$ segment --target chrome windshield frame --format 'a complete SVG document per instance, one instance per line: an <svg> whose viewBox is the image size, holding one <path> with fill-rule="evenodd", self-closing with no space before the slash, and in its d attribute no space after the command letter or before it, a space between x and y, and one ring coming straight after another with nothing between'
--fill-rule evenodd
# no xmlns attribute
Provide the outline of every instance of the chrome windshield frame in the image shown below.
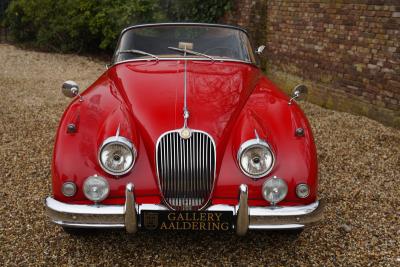
<svg viewBox="0 0 400 267"><path fill-rule="evenodd" d="M225 28L238 30L244 33L249 41L251 46L250 36L246 30L240 27L236 26L223 24L203 23L195 23L187 22L177 23L171 22L169 23L154 23L133 25L128 27L124 28L119 36L115 51L114 51L111 63L109 67L122 63L130 62L135 61L155 61L155 59L143 58L139 58L120 61L116 62L115 57L118 53L118 49L122 37L127 31L138 28L150 27L163 26L201 26L221 28ZM215 58L214 57L215 61L224 62L237 62L249 64L259 68L256 62L230 58ZM180 57L175 56L173 57L159 57L159 60L187 60L190 58ZM192 57L191 60L205 60L204 58L200 58L200 59Z"/></svg>

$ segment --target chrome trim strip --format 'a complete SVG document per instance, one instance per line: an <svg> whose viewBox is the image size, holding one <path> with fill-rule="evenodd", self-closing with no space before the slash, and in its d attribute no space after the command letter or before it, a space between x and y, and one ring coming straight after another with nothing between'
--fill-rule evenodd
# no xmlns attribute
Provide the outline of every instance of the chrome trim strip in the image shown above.
<svg viewBox="0 0 400 267"><path fill-rule="evenodd" d="M219 204L210 206L206 209L204 210L209 211L231 211L235 216L237 213L237 206L234 206L222 204Z"/></svg>
<svg viewBox="0 0 400 267"><path fill-rule="evenodd" d="M166 211L170 210L169 208L161 204L142 204L138 205L138 211L139 215L143 210L162 211Z"/></svg>
<svg viewBox="0 0 400 267"><path fill-rule="evenodd" d="M56 200L48 196L45 201L45 205L53 211L61 213L79 214L100 215L123 215L124 213L123 206L117 205L96 205L74 204L67 204Z"/></svg>
<svg viewBox="0 0 400 267"><path fill-rule="evenodd" d="M264 229L270 229L271 225L283 225L298 224L303 226L314 223L322 219L323 217L322 211L323 211L324 204L323 199L315 202L308 205L303 206L283 207L270 207L266 208L254 207L250 210L250 222L251 228Z"/></svg>
<svg viewBox="0 0 400 267"><path fill-rule="evenodd" d="M93 223L94 224L82 223L71 223L62 221L54 220L53 219L53 223L54 223L61 226L75 228L123 228L126 226L123 224L107 224L101 223L97 224Z"/></svg>
<svg viewBox="0 0 400 267"><path fill-rule="evenodd" d="M249 217L248 196L248 189L247 185L243 184L241 184L239 188L239 202L237 214L236 229L236 234L240 236L244 236L247 232L249 227L249 221L250 221Z"/></svg>
<svg viewBox="0 0 400 267"><path fill-rule="evenodd" d="M300 229L305 227L305 225L299 224L284 224L280 225L250 225L249 228L251 230L285 230L296 229Z"/></svg>
<svg viewBox="0 0 400 267"><path fill-rule="evenodd" d="M300 206L281 207L283 206L257 207L251 207L249 213L250 216L297 216L306 215L312 212L317 209L320 204L320 200L315 202L308 205Z"/></svg>

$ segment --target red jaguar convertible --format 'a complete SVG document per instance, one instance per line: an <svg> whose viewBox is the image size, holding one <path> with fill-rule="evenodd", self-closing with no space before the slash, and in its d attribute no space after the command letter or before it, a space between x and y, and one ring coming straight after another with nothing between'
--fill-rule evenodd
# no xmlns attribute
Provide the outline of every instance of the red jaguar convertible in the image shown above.
<svg viewBox="0 0 400 267"><path fill-rule="evenodd" d="M63 94L74 98L61 119L56 138L52 166L52 180L53 196L46 199L45 203L48 214L52 221L70 232L80 228L125 228L128 233L147 230L235 231L240 236L253 229L300 229L321 219L323 206L317 195L318 175L316 149L309 123L296 102L306 96L307 88L301 84L294 89L292 97L288 97L264 76L257 63L264 46L253 52L246 30L226 25L183 23L139 25L127 28L122 31L111 65L98 79L80 95L78 85L72 81L65 82L62 87Z"/></svg>

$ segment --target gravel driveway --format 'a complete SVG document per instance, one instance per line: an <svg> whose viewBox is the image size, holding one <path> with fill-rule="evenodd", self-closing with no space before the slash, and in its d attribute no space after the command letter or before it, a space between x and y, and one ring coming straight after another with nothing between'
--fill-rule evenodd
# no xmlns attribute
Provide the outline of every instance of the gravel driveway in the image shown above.
<svg viewBox="0 0 400 267"><path fill-rule="evenodd" d="M123 231L102 231L90 236L76 237L70 236L49 222L44 212L43 199L51 193L50 168L53 142L59 119L70 100L61 95L60 86L64 80L73 79L84 88L94 81L104 70L104 63L83 57L43 53L21 50L9 45L0 44L0 186L0 265L86 265L90 264L111 265L206 265L334 266L338 265L351 266L400 266L400 131L385 126L366 118L324 109L308 103L301 104L309 117L314 130L319 156L320 180L320 196L327 200L325 220L314 228L306 229L297 239L288 234L271 232L251 232L242 239L231 233L141 232L135 236L128 235Z"/></svg>

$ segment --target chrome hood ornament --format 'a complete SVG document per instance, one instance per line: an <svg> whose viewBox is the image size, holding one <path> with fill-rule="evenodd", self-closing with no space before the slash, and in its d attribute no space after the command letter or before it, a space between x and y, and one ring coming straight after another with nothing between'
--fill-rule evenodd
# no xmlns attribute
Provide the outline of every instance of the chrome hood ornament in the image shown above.
<svg viewBox="0 0 400 267"><path fill-rule="evenodd" d="M191 131L187 126L187 121L189 117L190 114L189 113L185 106L184 108L184 113L183 111L184 121L184 125L182 129L180 131L180 137L184 139L189 139L191 136Z"/></svg>

